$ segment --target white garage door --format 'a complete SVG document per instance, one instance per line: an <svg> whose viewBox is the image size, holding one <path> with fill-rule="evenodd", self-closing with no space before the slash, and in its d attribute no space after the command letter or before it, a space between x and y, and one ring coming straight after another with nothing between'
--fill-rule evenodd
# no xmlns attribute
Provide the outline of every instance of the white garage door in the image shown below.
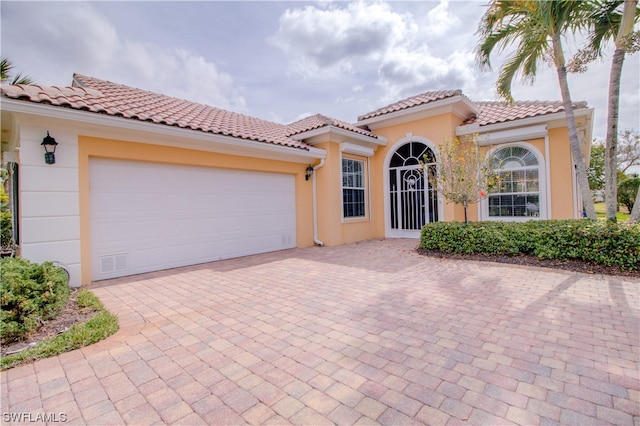
<svg viewBox="0 0 640 426"><path fill-rule="evenodd" d="M90 201L92 280L98 280L147 272L294 247L296 242L295 184L293 175L126 161L90 159Z"/></svg>

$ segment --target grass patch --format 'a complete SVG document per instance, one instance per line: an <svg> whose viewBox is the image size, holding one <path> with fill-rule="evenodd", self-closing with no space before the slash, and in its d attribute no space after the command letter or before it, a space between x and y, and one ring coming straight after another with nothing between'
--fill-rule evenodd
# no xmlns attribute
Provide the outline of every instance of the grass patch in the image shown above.
<svg viewBox="0 0 640 426"><path fill-rule="evenodd" d="M606 204L603 202L599 203L595 203L595 207L598 219L606 219ZM616 214L616 216L618 221L628 221L631 214L620 211L619 210Z"/></svg>
<svg viewBox="0 0 640 426"><path fill-rule="evenodd" d="M68 330L50 339L38 343L35 347L13 354L5 356L0 359L0 369L4 370L25 363L57 355L96 343L115 333L119 328L117 317L106 310L100 300L90 291L81 289L76 303L81 307L91 308L99 312L86 322L75 324Z"/></svg>

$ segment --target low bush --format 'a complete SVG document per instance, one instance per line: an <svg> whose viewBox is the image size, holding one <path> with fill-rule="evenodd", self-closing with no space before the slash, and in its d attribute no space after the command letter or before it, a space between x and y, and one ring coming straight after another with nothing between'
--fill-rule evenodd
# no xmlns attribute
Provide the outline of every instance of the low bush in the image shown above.
<svg viewBox="0 0 640 426"><path fill-rule="evenodd" d="M419 249L434 250L450 253L505 255L527 254L546 259L568 260L573 259L611 266L616 266L626 270L636 270L640 268L640 225L583 219L581 220L554 220L519 222L479 222L466 224L454 222L443 222L431 223L423 227Z"/></svg>
<svg viewBox="0 0 640 426"><path fill-rule="evenodd" d="M75 324L68 330L50 339L39 342L36 346L17 353L4 356L0 359L0 370L11 368L29 362L56 355L93 344L115 333L119 328L117 317L106 310L100 300L91 292L83 289L78 292L77 303L80 308L88 308L98 313L86 322Z"/></svg>
<svg viewBox="0 0 640 426"><path fill-rule="evenodd" d="M41 264L32 263L22 258L2 258L0 262L0 339L5 342L15 340L27 335L38 328L43 322L59 313L67 303L70 290L65 271L49 262Z"/></svg>

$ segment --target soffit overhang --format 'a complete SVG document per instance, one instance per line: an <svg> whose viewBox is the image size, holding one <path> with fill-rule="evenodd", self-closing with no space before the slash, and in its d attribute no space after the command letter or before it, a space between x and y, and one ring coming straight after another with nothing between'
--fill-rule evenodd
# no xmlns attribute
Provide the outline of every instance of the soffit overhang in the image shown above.
<svg viewBox="0 0 640 426"><path fill-rule="evenodd" d="M401 110L396 111L373 117L354 123L356 127L369 127L372 131L381 128L445 114L450 113L465 121L469 116L480 114L480 109L465 96L461 95L451 97L439 100Z"/></svg>
<svg viewBox="0 0 640 426"><path fill-rule="evenodd" d="M301 141L312 146L321 143L327 142L346 143L361 146L375 151L378 147L387 145L387 139L381 136L373 137L357 133L332 125L328 125L291 136L290 138Z"/></svg>
<svg viewBox="0 0 640 426"><path fill-rule="evenodd" d="M527 128L532 129L537 126L544 125L547 129L567 127L567 121L565 111L561 112L509 121L481 126L477 124L472 124L456 127L456 136L468 136L479 135L480 139L483 139L483 135L491 137L490 134L502 132L506 135L510 131L514 131L514 138L518 133L518 129L523 129L523 133L527 132ZM591 143L593 132L593 108L582 108L574 110L577 128L584 144L586 140Z"/></svg>

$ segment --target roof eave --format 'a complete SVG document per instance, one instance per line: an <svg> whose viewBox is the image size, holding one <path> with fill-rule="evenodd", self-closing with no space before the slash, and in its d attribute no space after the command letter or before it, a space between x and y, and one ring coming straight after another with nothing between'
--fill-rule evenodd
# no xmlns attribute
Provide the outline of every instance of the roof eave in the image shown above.
<svg viewBox="0 0 640 426"><path fill-rule="evenodd" d="M162 144L189 149L198 149L236 155L251 156L303 163L307 163L312 159L320 159L325 158L326 154L324 150L312 147L302 148L240 138L196 130L120 117L39 103L2 97L2 110L15 113L75 122L87 126L106 126L132 132L142 132L165 136L172 140L181 139L181 144L162 143ZM144 143L161 144L156 140L146 142L139 140ZM101 137L105 135L96 135Z"/></svg>
<svg viewBox="0 0 640 426"><path fill-rule="evenodd" d="M554 128L566 126L566 113L563 111L560 112L519 119L498 123L491 124L482 126L476 123L456 127L456 136L462 136L477 133L484 133L508 129L518 127L526 126L545 123L550 128ZM588 135L592 135L593 119L593 108L582 108L573 111L576 117L582 117L586 116L588 121Z"/></svg>
<svg viewBox="0 0 640 426"><path fill-rule="evenodd" d="M310 130L294 135L290 136L290 138L312 145L318 143L330 141L343 142L351 142L362 143L374 146L385 146L387 143L387 139L381 136L374 137L365 135L351 131L332 125L327 125L322 127Z"/></svg>
<svg viewBox="0 0 640 426"><path fill-rule="evenodd" d="M464 95L456 95L451 97L434 101L400 110L365 119L357 122L353 126L361 127L367 126L373 129L379 128L388 125L392 125L414 120L417 118L425 118L449 112L454 114L464 120L473 114L477 115L480 114L480 109Z"/></svg>

